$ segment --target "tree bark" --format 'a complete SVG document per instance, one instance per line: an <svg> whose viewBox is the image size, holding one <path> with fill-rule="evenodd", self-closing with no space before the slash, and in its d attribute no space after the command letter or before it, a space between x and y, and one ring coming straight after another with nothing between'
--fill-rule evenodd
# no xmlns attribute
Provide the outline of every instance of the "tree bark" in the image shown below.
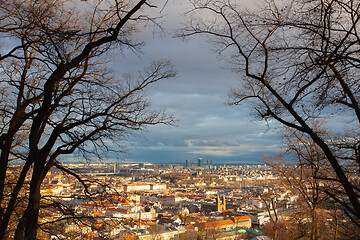
<svg viewBox="0 0 360 240"><path fill-rule="evenodd" d="M12 214L15 208L17 198L22 187L27 173L31 165L31 163L30 162L26 162L24 166L17 182L12 193L11 192L11 197L8 204L7 205L6 211L4 212L2 220L0 226L0 239L3 239L6 234L7 228Z"/></svg>
<svg viewBox="0 0 360 240"><path fill-rule="evenodd" d="M37 231L39 214L40 206L41 195L40 191L41 187L43 172L45 159L36 158L35 162L32 177L30 184L30 188L29 201L26 209L21 219L20 220L16 230L14 240L36 240ZM35 156L41 157L37 153Z"/></svg>

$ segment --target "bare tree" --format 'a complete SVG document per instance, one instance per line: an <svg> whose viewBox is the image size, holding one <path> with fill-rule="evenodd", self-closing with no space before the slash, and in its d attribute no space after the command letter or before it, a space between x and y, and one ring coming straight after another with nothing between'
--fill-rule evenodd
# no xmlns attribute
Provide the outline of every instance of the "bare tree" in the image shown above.
<svg viewBox="0 0 360 240"><path fill-rule="evenodd" d="M0 57L1 70L0 91L0 106L1 116L0 139L0 239L4 239L8 233L16 239L36 239L41 195L40 194L41 184L49 170L53 167L65 168L58 161L61 156L79 152L85 157L100 156L102 152L110 151L113 145L134 131L141 130L147 125L172 122L172 118L161 112L147 111L149 103L144 96L144 90L148 85L176 75L172 66L166 59L156 62L136 75L130 75L119 78L106 69L106 63L110 60L107 55L113 49L121 50L127 48L135 49L141 44L132 39L134 34L147 23L155 20L146 15L143 9L154 7L150 0L127 1L117 0L73 1L23 0L0 1L0 31L3 42L3 48ZM6 187L9 182L9 165L14 160L20 162L22 167L10 188ZM29 190L25 192L25 199L19 198L23 189L26 176L30 177ZM18 215L16 231L10 233L9 221ZM20 202L25 203L25 209L19 213L17 209Z"/></svg>
<svg viewBox="0 0 360 240"><path fill-rule="evenodd" d="M196 34L208 35L216 51L228 61L229 67L238 72L241 77L240 87L232 91L230 97L230 105L238 105L246 101L252 105L257 116L269 122L276 122L308 135L324 154L333 171L335 177L328 176L327 180L339 183L341 188L326 192L341 205L344 212L359 226L360 215L359 186L360 163L359 158L359 125L360 121L359 100L359 32L360 2L352 0L333 0L329 1L317 0L304 1L300 0L284 1L269 0L263 3L256 11L246 10L243 4L238 1L226 0L192 1L193 8L189 13L189 23L182 36L190 36ZM318 134L311 126L311 119L324 119L337 124L338 137L330 141L325 137Z"/></svg>
<svg viewBox="0 0 360 240"><path fill-rule="evenodd" d="M323 178L328 179L331 175L330 167L321 149L313 141L308 135L290 128L286 127L282 133L286 150L284 153L276 156L265 156L264 162L268 164L285 180L285 184L291 189L295 190L299 194L300 198L297 205L297 210L302 216L303 223L298 224L304 227L303 234L310 239L325 239L321 234L320 227L324 229L324 225L319 216L321 211L328 209L329 201L328 195L323 192L330 188L337 188L340 186L330 186ZM321 136L328 135L319 122L315 122L311 127ZM330 232L326 231L326 237L330 236Z"/></svg>

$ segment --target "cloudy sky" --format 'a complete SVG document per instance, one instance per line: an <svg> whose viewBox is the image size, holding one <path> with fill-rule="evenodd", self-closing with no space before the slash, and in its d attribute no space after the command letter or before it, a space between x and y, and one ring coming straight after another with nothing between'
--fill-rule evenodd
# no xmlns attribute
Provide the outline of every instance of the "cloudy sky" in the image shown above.
<svg viewBox="0 0 360 240"><path fill-rule="evenodd" d="M232 107L226 105L227 94L231 88L236 87L238 79L236 74L227 69L225 63L220 61L212 51L205 38L198 37L184 40L171 37L181 25L186 1L170 1L163 11L164 17L164 26L169 33L162 37L148 33L141 35L146 45L141 49L143 54L139 56L130 52L125 54L126 58L121 63L119 69L134 70L149 63L154 60L164 58L171 60L178 72L178 77L162 81L148 90L148 95L152 103L152 108L159 109L166 108L167 112L173 114L178 121L177 126L157 126L151 127L139 137L131 139L129 155L123 156L122 161L165 163L184 163L187 158L194 164L199 157L214 161L214 164L229 163L261 163L264 153L274 153L282 146L277 131L273 126L269 129L266 123L255 120L250 114L250 110L246 106Z"/></svg>

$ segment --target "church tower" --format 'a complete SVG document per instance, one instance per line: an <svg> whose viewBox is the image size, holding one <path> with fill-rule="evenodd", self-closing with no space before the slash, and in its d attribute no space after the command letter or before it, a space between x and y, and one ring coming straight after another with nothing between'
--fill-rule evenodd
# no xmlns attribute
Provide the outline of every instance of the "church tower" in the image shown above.
<svg viewBox="0 0 360 240"><path fill-rule="evenodd" d="M222 210L225 211L226 209L226 200L225 195L223 195L222 202Z"/></svg>
<svg viewBox="0 0 360 240"><path fill-rule="evenodd" d="M222 211L226 210L226 199L224 194L222 198L220 201L220 196L218 195L216 199L217 212L218 211Z"/></svg>

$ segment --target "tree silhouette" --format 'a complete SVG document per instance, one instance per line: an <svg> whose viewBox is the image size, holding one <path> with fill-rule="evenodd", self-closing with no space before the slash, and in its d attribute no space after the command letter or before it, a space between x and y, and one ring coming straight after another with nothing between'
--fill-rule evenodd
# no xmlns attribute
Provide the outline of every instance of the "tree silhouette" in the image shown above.
<svg viewBox="0 0 360 240"><path fill-rule="evenodd" d="M334 173L335 178L330 176L326 179L340 184L340 188L326 193L341 205L344 213L360 227L359 174L360 169L359 150L359 127L360 119L359 96L359 33L360 6L358 1L350 0L341 0L325 1L319 0L303 1L299 0L285 1L264 1L260 10L246 10L243 4L229 0L192 1L193 7L188 16L189 22L182 35L186 37L197 34L203 34L209 37L216 51L227 61L229 67L240 74L240 86L231 91L229 103L234 106L246 102L252 106L256 115L267 122L276 122L308 135L324 154ZM311 126L311 119L323 119L337 124L338 137L330 141L317 133Z"/></svg>
<svg viewBox="0 0 360 240"><path fill-rule="evenodd" d="M41 184L49 170L54 167L65 169L58 160L62 156L78 152L87 158L100 155L104 152L110 151L112 146L134 131L142 130L145 126L162 123L169 124L173 119L162 112L147 111L149 103L144 96L144 88L160 80L175 76L175 72L171 64L165 60L158 61L137 74L120 77L116 76L106 69L109 58L107 54L116 49L121 50L127 48L135 49L141 44L132 39L133 34L143 28L145 22L155 21L141 9L154 7L149 0L130 1L114 0L79 1L13 0L0 2L0 30L4 45L0 58L1 69L0 92L1 129L0 136L0 239L6 238L6 235L14 235L14 239L36 239L41 196L40 192ZM9 171L10 163L15 160L23 166L14 181L10 182L9 177L13 172ZM9 223L11 219L18 218L15 234ZM30 177L29 189L24 189L26 177ZM23 210L16 209L21 204L26 206Z"/></svg>

